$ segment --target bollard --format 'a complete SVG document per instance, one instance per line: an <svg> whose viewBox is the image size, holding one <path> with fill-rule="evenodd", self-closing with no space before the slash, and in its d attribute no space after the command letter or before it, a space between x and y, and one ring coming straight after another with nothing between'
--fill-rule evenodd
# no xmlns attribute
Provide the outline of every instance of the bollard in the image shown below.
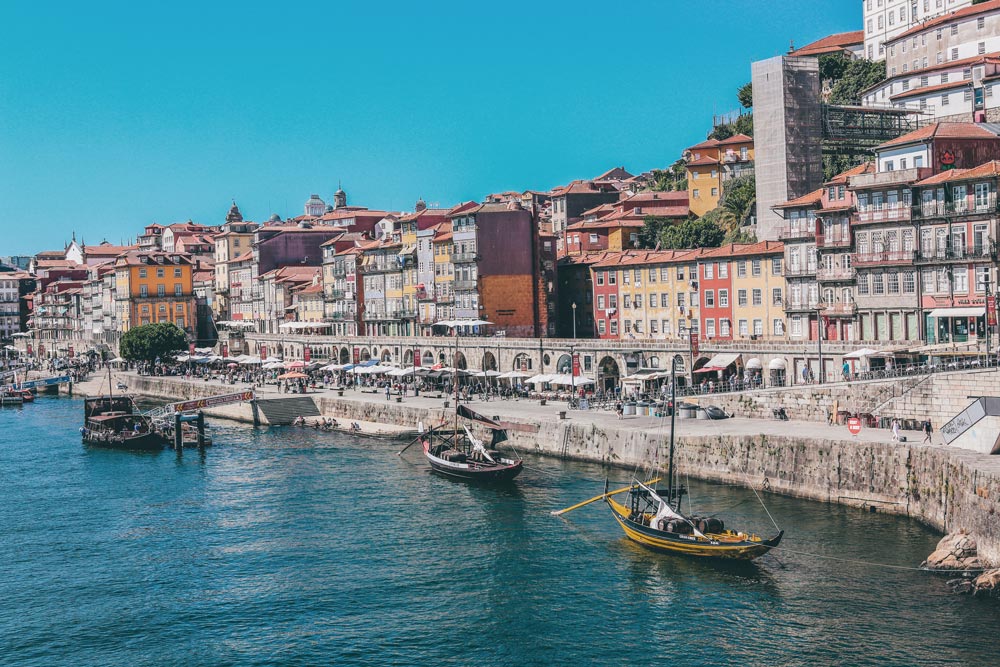
<svg viewBox="0 0 1000 667"><path fill-rule="evenodd" d="M183 450L181 413L175 411L174 416L174 449L179 452Z"/></svg>

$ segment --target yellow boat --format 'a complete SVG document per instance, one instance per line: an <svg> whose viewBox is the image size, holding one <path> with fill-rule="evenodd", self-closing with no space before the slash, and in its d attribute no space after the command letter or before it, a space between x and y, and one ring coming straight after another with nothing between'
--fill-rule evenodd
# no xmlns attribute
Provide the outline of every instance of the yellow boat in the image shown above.
<svg viewBox="0 0 1000 667"><path fill-rule="evenodd" d="M784 533L780 530L773 538L766 540L757 535L725 528L723 521L714 517L688 517L681 513L681 501L687 490L683 486L675 484L674 457L674 401L670 400L671 425L667 489L656 490L649 484L634 480L629 487L609 493L607 480L603 497L611 510L612 514L629 539L650 550L702 558L751 560L761 556L779 545ZM626 505L615 501L612 496L624 492L628 493ZM676 396L675 372L671 369L672 396Z"/></svg>
<svg viewBox="0 0 1000 667"><path fill-rule="evenodd" d="M757 535L725 529L721 521L714 519L690 519L679 514L658 494L638 481L629 491L630 507L619 503L609 496L604 497L614 517L629 539L650 550L704 558L751 560L761 556L779 544L783 536L783 531L779 531L773 538L766 540Z"/></svg>

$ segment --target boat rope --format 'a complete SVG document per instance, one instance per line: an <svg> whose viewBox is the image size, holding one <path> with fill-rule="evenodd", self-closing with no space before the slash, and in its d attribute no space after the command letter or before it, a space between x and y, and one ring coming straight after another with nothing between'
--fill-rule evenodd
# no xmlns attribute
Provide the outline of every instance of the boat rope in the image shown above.
<svg viewBox="0 0 1000 667"><path fill-rule="evenodd" d="M773 525L777 530L781 530L779 525L777 524L749 476L746 465L742 465L741 471L747 486L751 489ZM728 447L733 458L736 459L737 455L734 445L730 444Z"/></svg>
<svg viewBox="0 0 1000 667"><path fill-rule="evenodd" d="M857 565L907 571L914 571L925 572L935 574L968 574L986 572L987 568L971 569L955 569L941 570L915 566L909 566L846 558L808 552L791 549L785 547L778 546L769 548L772 551L779 551L797 555L829 560Z"/></svg>

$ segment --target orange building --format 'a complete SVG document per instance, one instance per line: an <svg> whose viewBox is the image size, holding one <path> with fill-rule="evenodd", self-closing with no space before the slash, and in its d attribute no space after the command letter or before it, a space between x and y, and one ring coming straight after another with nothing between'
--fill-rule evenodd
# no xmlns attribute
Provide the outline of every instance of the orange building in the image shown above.
<svg viewBox="0 0 1000 667"><path fill-rule="evenodd" d="M709 139L687 149L684 153L690 211L699 217L719 206L727 180L741 176L754 174L754 156L753 139L746 135L738 134L723 140Z"/></svg>
<svg viewBox="0 0 1000 667"><path fill-rule="evenodd" d="M193 337L196 330L196 309L193 285L193 263L191 255L158 251L147 252L131 251L120 256L115 260L116 300L116 309L122 332L144 324L163 322L172 322Z"/></svg>

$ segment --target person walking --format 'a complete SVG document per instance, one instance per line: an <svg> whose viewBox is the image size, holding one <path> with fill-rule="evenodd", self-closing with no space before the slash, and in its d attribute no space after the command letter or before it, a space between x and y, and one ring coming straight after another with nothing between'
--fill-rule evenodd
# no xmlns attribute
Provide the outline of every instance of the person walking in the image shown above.
<svg viewBox="0 0 1000 667"><path fill-rule="evenodd" d="M922 425L922 428L924 435L923 443L932 444L931 436L932 434L932 428L930 420L925 420Z"/></svg>
<svg viewBox="0 0 1000 667"><path fill-rule="evenodd" d="M892 440L896 442L900 441L899 425L899 421L897 418L893 418L891 425L892 433Z"/></svg>
<svg viewBox="0 0 1000 667"><path fill-rule="evenodd" d="M616 402L616 411L617 419L621 420L622 418L623 420L623 405L621 401Z"/></svg>

